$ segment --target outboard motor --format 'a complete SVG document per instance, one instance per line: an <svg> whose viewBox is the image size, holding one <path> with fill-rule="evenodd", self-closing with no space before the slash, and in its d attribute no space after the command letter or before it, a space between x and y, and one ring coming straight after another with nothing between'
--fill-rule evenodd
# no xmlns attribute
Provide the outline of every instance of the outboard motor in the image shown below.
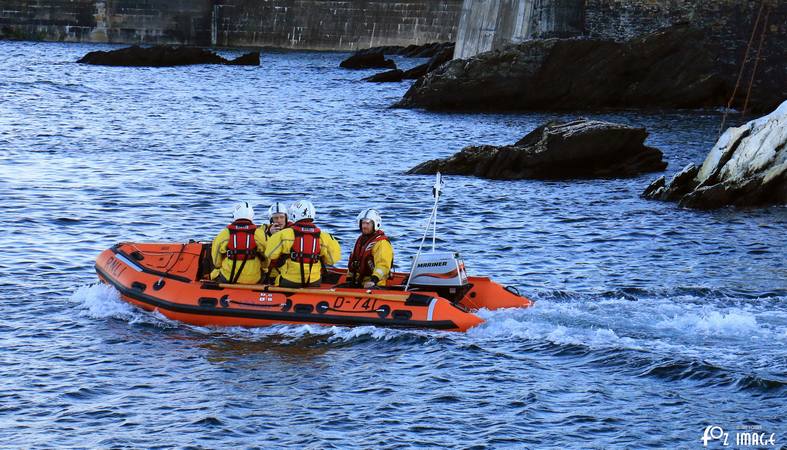
<svg viewBox="0 0 787 450"><path fill-rule="evenodd" d="M412 270L409 282L409 287L438 293L441 296L453 302L457 302L462 299L471 286L468 281L464 263L457 252L434 252L420 254Z"/></svg>

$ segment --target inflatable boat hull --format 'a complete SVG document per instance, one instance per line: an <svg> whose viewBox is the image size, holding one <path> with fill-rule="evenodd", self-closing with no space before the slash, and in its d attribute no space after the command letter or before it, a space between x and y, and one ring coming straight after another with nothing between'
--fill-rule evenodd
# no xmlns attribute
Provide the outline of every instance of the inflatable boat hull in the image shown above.
<svg viewBox="0 0 787 450"><path fill-rule="evenodd" d="M512 292L484 277L469 277L470 286L458 301L451 301L434 292L418 291L404 291L396 286L405 280L407 274L395 273L391 288L370 290L333 287L345 281L346 271L332 269L324 276L326 283L319 289L297 289L279 293L280 288L270 286L222 285L203 278L210 268L209 245L199 243L177 244L149 244L121 243L101 253L97 259L95 268L100 280L118 290L123 300L148 311L157 311L171 319L199 326L257 327L281 324L312 324L350 326L367 325L464 331L483 322L473 311L480 308L525 307L531 305L531 301Z"/></svg>

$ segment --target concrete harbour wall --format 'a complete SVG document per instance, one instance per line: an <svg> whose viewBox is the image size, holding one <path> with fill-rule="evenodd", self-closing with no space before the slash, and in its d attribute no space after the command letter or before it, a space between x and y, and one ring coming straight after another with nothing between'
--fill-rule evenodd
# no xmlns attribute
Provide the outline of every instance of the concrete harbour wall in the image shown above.
<svg viewBox="0 0 787 450"><path fill-rule="evenodd" d="M220 46L269 46L298 49L350 50L383 45L403 45L455 41L462 0L341 1L293 0L262 1L258 0L227 0L216 7L214 30L218 30L214 42Z"/></svg>
<svg viewBox="0 0 787 450"><path fill-rule="evenodd" d="M1 0L0 5L0 38L9 38L52 41L81 42L157 43L209 44L209 19L211 0Z"/></svg>
<svg viewBox="0 0 787 450"><path fill-rule="evenodd" d="M340 1L332 0L2 0L0 7L0 38L78 42L148 43L262 47L266 46L295 49L350 50L380 45L402 45L455 41L462 0L409 0L387 1L355 0Z"/></svg>
<svg viewBox="0 0 787 450"><path fill-rule="evenodd" d="M289 48L294 49L351 50L381 45L402 45L457 41L455 57L466 57L513 42L536 38L590 36L622 40L679 22L688 22L704 28L733 52L743 53L761 5L760 0L354 0L1 0L0 5L0 38L81 42L148 43ZM787 0L763 0L769 12L762 56L774 60L785 59L787 28Z"/></svg>
<svg viewBox="0 0 787 450"><path fill-rule="evenodd" d="M625 0L465 0L460 20L455 58L464 58L508 44L536 38L587 36L623 40L680 22L686 22L704 29L731 51L740 53L747 45L761 6L765 5L754 45L758 45L765 11L769 12L767 21L763 56L783 59L787 41L787 2L781 0Z"/></svg>

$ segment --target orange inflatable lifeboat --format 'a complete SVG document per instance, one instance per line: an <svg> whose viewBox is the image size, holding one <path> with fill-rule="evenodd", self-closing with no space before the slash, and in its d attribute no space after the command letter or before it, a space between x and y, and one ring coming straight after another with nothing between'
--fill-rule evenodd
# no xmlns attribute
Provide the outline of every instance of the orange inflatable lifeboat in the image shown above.
<svg viewBox="0 0 787 450"><path fill-rule="evenodd" d="M211 269L210 244L192 242L187 244L167 243L120 243L99 254L95 266L99 279L119 290L122 299L147 311L158 311L168 318L199 326L229 326L254 327L278 324L311 324L348 326L367 325L464 331L484 321L472 312L482 308L493 309L530 306L532 302L518 294L515 289L505 288L485 277L468 277L457 254L451 253L422 254L405 291L408 273L394 273L388 287L370 290L340 287L346 281L346 269L327 269L320 288L289 289L266 285L219 284L206 279Z"/></svg>

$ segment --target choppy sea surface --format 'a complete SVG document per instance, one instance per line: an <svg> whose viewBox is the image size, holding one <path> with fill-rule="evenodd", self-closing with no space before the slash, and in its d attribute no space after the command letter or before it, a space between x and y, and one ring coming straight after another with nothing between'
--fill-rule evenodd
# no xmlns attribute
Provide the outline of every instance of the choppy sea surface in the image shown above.
<svg viewBox="0 0 787 450"><path fill-rule="evenodd" d="M0 41L0 311L0 447L221 448L702 448L705 428L718 425L733 437L741 429L775 433L776 447L787 445L787 207L699 212L637 197L657 173L629 179L562 181L495 181L449 176L439 210L438 247L461 252L471 273L489 275L538 301L531 309L480 312L487 322L466 333L310 326L282 326L255 330L196 328L137 310L120 301L115 290L98 284L92 265L99 252L117 242L209 240L228 222L233 201L248 198L262 215L270 202L311 198L317 206L318 223L342 240L345 260L355 236L354 217L364 206L380 207L402 269L415 252L431 203L431 178L401 174L423 160L450 155L467 144L509 144L548 119L584 116L643 126L651 133L646 143L661 149L669 163L667 177L689 162L701 162L717 136L721 113L712 111L492 114L435 113L387 108L403 95L409 84L375 84L359 81L373 72L339 70L342 53L263 53L260 67L200 66L155 69L84 66L73 62L87 52L108 46ZM396 59L408 68L423 61ZM708 448L724 448L717 439Z"/></svg>

